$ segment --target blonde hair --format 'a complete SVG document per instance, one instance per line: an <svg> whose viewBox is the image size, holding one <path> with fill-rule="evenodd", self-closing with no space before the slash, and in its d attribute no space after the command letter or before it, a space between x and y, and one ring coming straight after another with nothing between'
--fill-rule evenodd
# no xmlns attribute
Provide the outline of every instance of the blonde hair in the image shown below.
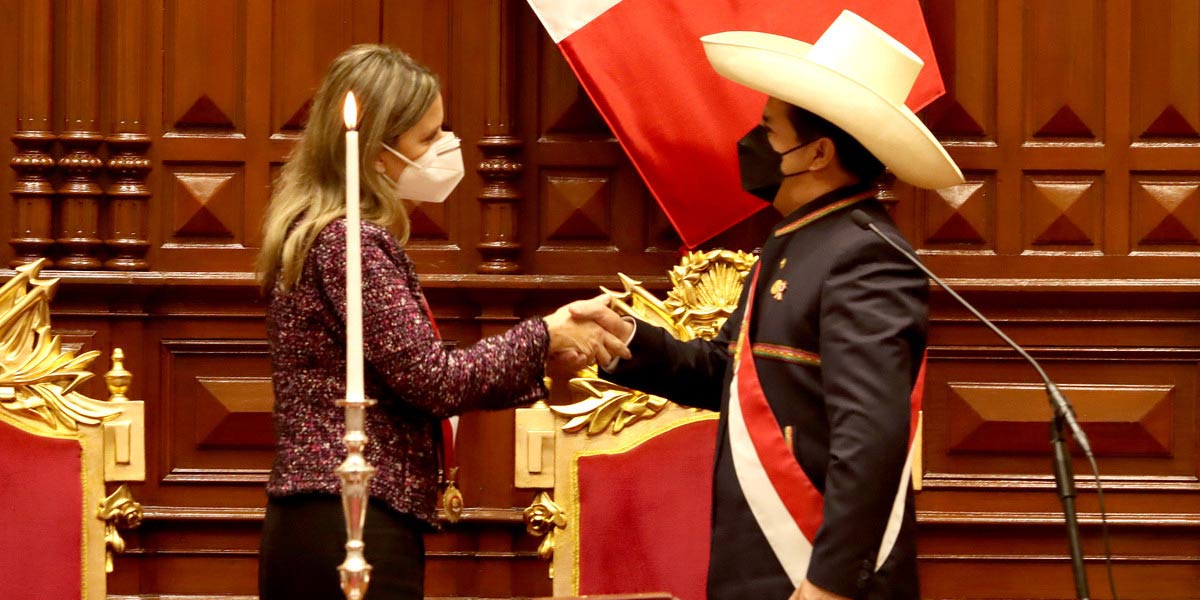
<svg viewBox="0 0 1200 600"><path fill-rule="evenodd" d="M409 238L409 219L386 176L369 167L385 143L390 143L413 126L423 116L441 93L435 74L402 51L382 45L364 44L353 46L333 60L312 103L307 124L279 178L264 218L262 244L256 266L260 284L266 294L277 288L286 292L297 282L306 255L318 233L331 222L345 215L345 156L343 104L346 93L353 90L358 107L358 118L362 219L391 228L403 244Z"/></svg>

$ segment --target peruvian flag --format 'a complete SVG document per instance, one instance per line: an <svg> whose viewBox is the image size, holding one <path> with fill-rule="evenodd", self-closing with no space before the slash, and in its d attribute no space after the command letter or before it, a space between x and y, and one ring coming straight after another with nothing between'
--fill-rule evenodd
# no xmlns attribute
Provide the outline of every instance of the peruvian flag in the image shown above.
<svg viewBox="0 0 1200 600"><path fill-rule="evenodd" d="M708 64L699 37L728 30L750 30L782 35L813 43L844 9L853 11L887 32L926 61L906 104L916 112L945 92L918 0L528 0L531 5L688 248L693 248L764 207L762 201L742 191L737 165L736 142L759 121L765 99L761 94L720 77Z"/></svg>

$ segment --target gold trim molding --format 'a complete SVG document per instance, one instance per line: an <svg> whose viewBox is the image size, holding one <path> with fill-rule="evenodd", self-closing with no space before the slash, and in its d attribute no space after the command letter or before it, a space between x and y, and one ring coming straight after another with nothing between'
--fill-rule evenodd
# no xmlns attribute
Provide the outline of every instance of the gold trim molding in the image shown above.
<svg viewBox="0 0 1200 600"><path fill-rule="evenodd" d="M114 554L124 553L126 543L119 533L118 529L131 529L139 526L143 518L143 506L135 500L126 484L122 484L111 494L104 499L100 504L97 517L105 522L104 535L106 548L105 565L105 573L113 573L113 560Z"/></svg>
<svg viewBox="0 0 1200 600"><path fill-rule="evenodd" d="M560 506L552 500L551 496L546 491L542 491L535 498L532 504L524 510L523 515L528 535L542 538L537 551L538 557L551 562L555 550L557 530L566 528L567 524L566 514ZM554 567L552 561L549 566L549 578L554 579Z"/></svg>

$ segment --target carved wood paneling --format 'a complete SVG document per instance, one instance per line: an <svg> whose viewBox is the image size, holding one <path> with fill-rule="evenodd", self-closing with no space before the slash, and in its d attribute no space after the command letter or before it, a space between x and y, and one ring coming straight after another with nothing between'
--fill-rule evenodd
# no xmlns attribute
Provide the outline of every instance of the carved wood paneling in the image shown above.
<svg viewBox="0 0 1200 600"><path fill-rule="evenodd" d="M103 193L98 182L103 164L98 155L98 147L103 138L99 126L99 28L100 6L97 0L72 0L64 4L61 16L66 28L66 42L60 47L59 60L65 76L63 112L58 138L63 148L63 154L57 165L66 174L63 183L58 187L59 201L57 240L65 254L56 264L61 268L78 269L94 269L102 266L98 255L103 243L100 237L100 203Z"/></svg>
<svg viewBox="0 0 1200 600"><path fill-rule="evenodd" d="M150 44L144 34L150 4L144 0L132 0L111 5L104 16L111 32L107 43L113 48L111 66L114 82L114 92L110 102L109 135L104 139L110 152L106 165L109 181L106 191L108 223L105 241L109 257L104 264L105 268L117 270L142 270L150 266L145 257L149 247L147 205L152 193L145 180L151 168L151 161L146 155L151 141L146 132L147 96L146 73Z"/></svg>
<svg viewBox="0 0 1200 600"><path fill-rule="evenodd" d="M243 197L244 185L240 170L232 169L178 170L169 167L172 184L168 198L172 213L171 241L175 243L222 244L241 244Z"/></svg>
<svg viewBox="0 0 1200 600"><path fill-rule="evenodd" d="M168 461L160 473L161 481L197 484L241 483L251 481L265 483L273 454L273 429L271 422L270 368L265 340L180 339L163 341L162 348L164 383L162 400L167 424L162 431Z"/></svg>
<svg viewBox="0 0 1200 600"><path fill-rule="evenodd" d="M533 248L530 264L534 272L605 273L604 263L620 262L622 272L636 275L662 273L674 262L681 245L666 218L577 80L557 47L530 13L521 24L521 38L530 42L521 46L519 62L538 75L522 82L522 93L531 100L525 104L520 123L527 138L537 140L530 145L529 160L532 179L525 188L530 199L524 203L523 226L535 234L524 236ZM762 240L761 231L748 236L734 235L718 242L737 238L735 245L755 244Z"/></svg>
<svg viewBox="0 0 1200 600"><path fill-rule="evenodd" d="M964 174L966 180L965 184L939 190L919 190L915 196L919 199L918 210L922 217L920 235L926 248L950 248L974 252L994 250L995 198L995 178L990 174L978 174L969 172Z"/></svg>
<svg viewBox="0 0 1200 600"><path fill-rule="evenodd" d="M210 2L190 2L182 0L167 0L164 5L165 21L164 43L166 71L164 75L165 111L164 129L181 133L192 131L213 133L244 134L246 122L246 31L247 8L245 0L214 0Z"/></svg>
<svg viewBox="0 0 1200 600"><path fill-rule="evenodd" d="M456 93L462 81L466 81L468 68L464 68L458 58L464 50L454 36L462 34L454 29L457 11L465 8L451 3L417 2L405 4L383 3L380 18L383 42L402 49L432 70L439 78L445 110L444 128L454 131L463 141L464 166L469 174L479 162L472 140L478 137L477 131L483 124L478 122L478 112L467 108L464 103L479 101ZM471 196L474 182L468 181L453 191L444 203L418 203L409 212L411 228L410 244L438 262L474 263L474 259L462 256L458 242L461 236L475 234L468 225L478 219L479 207ZM483 85L481 81L472 85Z"/></svg>
<svg viewBox="0 0 1200 600"><path fill-rule="evenodd" d="M1133 18L1140 26L1133 28L1131 48L1131 79L1130 130L1135 138L1148 141L1174 139L1195 140L1200 137L1200 29L1200 4L1186 0L1170 0L1161 2L1133 2Z"/></svg>
<svg viewBox="0 0 1200 600"><path fill-rule="evenodd" d="M1102 244L1104 192L1099 178L1086 175L1064 175L1060 176L1034 176L1027 178L1024 193L1024 202L1026 247L1033 251L1048 247L1076 249L1084 251L1097 249Z"/></svg>
<svg viewBox="0 0 1200 600"><path fill-rule="evenodd" d="M271 102L270 131L275 135L291 137L299 134L307 118L312 98L331 60L350 45L376 40L378 33L377 29L379 4L354 0L322 0L302 3L279 1L272 2L271 77ZM313 35L320 30L321 35Z"/></svg>
<svg viewBox="0 0 1200 600"><path fill-rule="evenodd" d="M542 171L543 181L540 196L544 204L539 209L543 216L541 234L547 245L594 244L607 242L611 237L611 216L609 212L614 203L612 198L613 190L609 175L603 172L568 172L546 169Z"/></svg>
<svg viewBox="0 0 1200 600"><path fill-rule="evenodd" d="M929 30L947 93L921 112L921 118L938 137L951 138L994 139L996 134L996 0L983 0L972 2L956 2L952 0L934 0L925 3L926 14L937 14L938 18L928 19Z"/></svg>
<svg viewBox="0 0 1200 600"><path fill-rule="evenodd" d="M1023 454L1044 454L1047 444L1046 426L1052 415L1044 386L994 382L964 384L950 383L946 417L949 428L948 453ZM1170 456L1172 443L1171 417L1173 413L1174 389L1170 386L1105 386L1065 385L1061 390L1078 412L1079 421L1099 458L1118 455L1154 457Z"/></svg>
<svg viewBox="0 0 1200 600"><path fill-rule="evenodd" d="M1061 138L1104 139L1104 123L1105 83L1104 79L1105 41L1105 17L1103 4L1087 0L1065 0L1051 3L1031 2L1024 5L1024 70L1025 136L1033 138Z"/></svg>
<svg viewBox="0 0 1200 600"><path fill-rule="evenodd" d="M14 212L10 242L15 255L9 266L30 262L45 256L53 243L52 212L53 187L48 176L55 162L49 153L50 144L54 139L51 122L52 58L52 31L51 4L43 2L24 2L10 7L19 14L18 72L16 85L10 85L10 97L16 97L18 129L11 139L16 149L9 162L16 175L15 185L11 190Z"/></svg>
<svg viewBox="0 0 1200 600"><path fill-rule="evenodd" d="M1134 249L1138 251L1153 252L1173 251L1195 252L1200 250L1200 179L1193 175L1156 175L1134 174L1132 184L1131 203Z"/></svg>
<svg viewBox="0 0 1200 600"><path fill-rule="evenodd" d="M518 213L523 194L513 181L526 169L519 156L525 144L515 128L514 99L522 70L517 69L517 13L513 9L516 3L505 0L484 0L483 5L489 25L485 32L485 120L484 136L478 144L483 156L477 170L485 183L478 198L481 205L480 240L476 247L482 256L476 272L496 274L515 273L524 270L517 260L523 248L518 234Z"/></svg>
<svg viewBox="0 0 1200 600"><path fill-rule="evenodd" d="M1194 436L1187 432L1196 417L1196 353L1173 360L1137 355L1134 351L1098 350L1075 351L1061 358L1041 357L1045 367L1074 406L1081 425L1088 434L1103 476L1119 476L1149 492L1156 478L1173 477L1195 484L1200 473ZM1050 409L1044 390L1026 364L1009 353L980 351L976 357L957 349L931 348L925 407L925 469L943 478L961 477L967 490L971 477L1016 477L1033 475L1050 481L1049 428ZM1087 462L1076 460L1076 473L1090 472ZM1037 328L1049 334L1048 323Z"/></svg>
<svg viewBox="0 0 1200 600"><path fill-rule="evenodd" d="M196 376L197 380L206 394L197 399L196 414L195 442L199 448L252 449L273 449L275 445L272 433L273 388L270 377L231 377L222 376Z"/></svg>

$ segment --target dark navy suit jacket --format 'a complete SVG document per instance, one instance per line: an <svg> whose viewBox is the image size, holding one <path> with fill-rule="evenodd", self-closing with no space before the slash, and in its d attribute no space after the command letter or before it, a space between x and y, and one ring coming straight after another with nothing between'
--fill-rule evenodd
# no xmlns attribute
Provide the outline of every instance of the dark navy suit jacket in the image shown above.
<svg viewBox="0 0 1200 600"><path fill-rule="evenodd" d="M910 489L900 536L880 571L875 572L876 555L901 478L910 431L910 395L926 344L928 278L873 233L857 226L849 216L854 209L865 211L884 232L907 247L884 207L873 198L821 214L858 190L846 188L814 200L787 217L773 230L762 250L750 339L754 344L784 347L798 352L754 352L761 383L780 426L793 426L797 461L824 496L823 523L815 539L807 578L820 587L851 598L918 599L914 511ZM784 600L795 590L760 530L744 498L731 462L726 413L732 362L730 343L737 339L749 289L715 340L677 341L663 330L640 322L630 345L633 359L621 361L607 378L624 385L663 396L680 404L721 411L714 475L711 553L707 590L711 599L755 598ZM783 358L778 355L819 356L819 363Z"/></svg>

